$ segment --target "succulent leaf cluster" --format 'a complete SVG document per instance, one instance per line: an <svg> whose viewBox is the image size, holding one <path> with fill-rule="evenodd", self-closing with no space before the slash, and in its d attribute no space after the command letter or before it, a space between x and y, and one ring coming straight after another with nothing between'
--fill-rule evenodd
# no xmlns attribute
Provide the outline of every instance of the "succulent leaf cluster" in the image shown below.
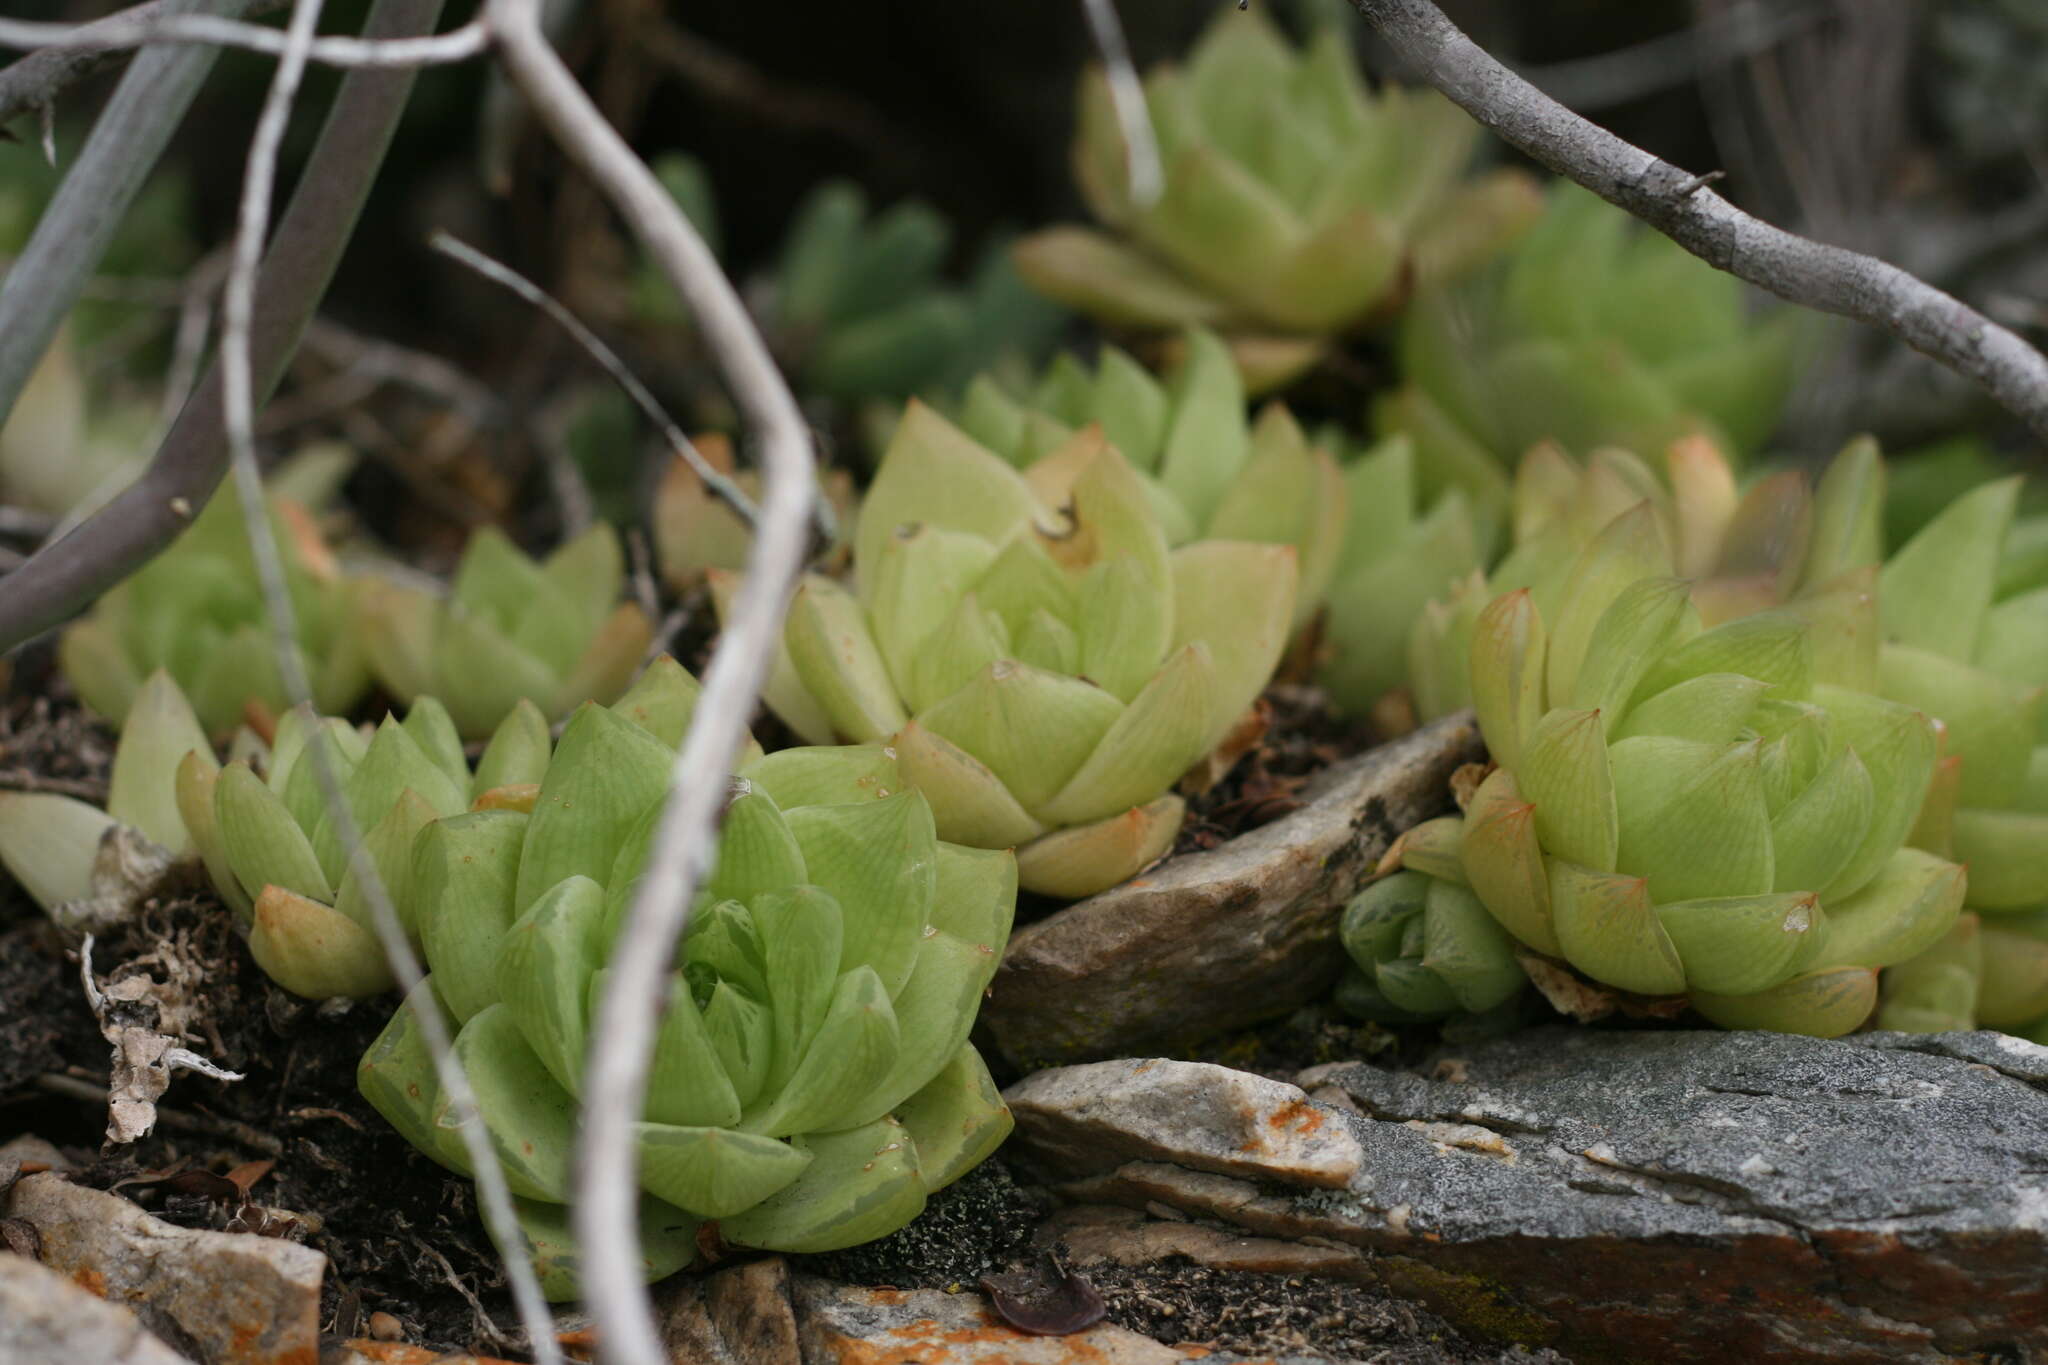
<svg viewBox="0 0 2048 1365"><path fill-rule="evenodd" d="M1877 448L1867 437L1850 442L1834 459L1817 487L1796 469L1769 474L1742 488L1724 451L1703 437L1690 437L1670 444L1661 478L1645 460L1617 447L1597 449L1580 462L1546 441L1520 460L1507 513L1510 548L1490 571L1470 573L1410 618L1404 658L1416 715L1429 720L1473 703L1467 661L1478 612L1496 595L1518 588L1535 588L1542 603L1553 601L1576 559L1618 515L1646 504L1706 626L1799 600L1847 596L1856 607L1815 640L1859 686L1876 686L1868 639L1841 633L1867 627L1880 541L1883 471ZM1332 640L1337 649L1386 648L1402 618L1392 617L1376 631L1354 626L1344 584L1332 594ZM1338 691L1347 705L1369 705L1370 692ZM1442 501L1457 507L1460 495L1454 489Z"/></svg>
<svg viewBox="0 0 2048 1365"><path fill-rule="evenodd" d="M388 577L362 583L359 638L379 684L404 703L428 696L442 699L458 733L467 740L488 737L522 700L557 718L584 700L610 701L624 692L652 639L653 624L638 603L618 601L624 581L624 559L616 531L601 521L536 562L493 526L474 532L446 591Z"/></svg>
<svg viewBox="0 0 2048 1365"><path fill-rule="evenodd" d="M259 774L249 760L238 758L221 768L203 748L185 757L175 771L174 798L216 889L244 921L256 963L283 988L312 999L373 996L395 984L377 932L367 877L373 869L411 937L419 934L410 890L413 839L430 823L471 809L516 800L544 771L549 741L545 718L523 701L505 719L472 772L450 713L431 696L416 701L403 721L387 716L370 737L343 721L295 709L282 717ZM360 862L349 858L345 829L333 819L326 783L333 782L361 842Z"/></svg>
<svg viewBox="0 0 2048 1365"><path fill-rule="evenodd" d="M1951 994L1948 1016L1989 1027L2040 1032L2048 1022L2048 713L2042 702L2048 683L2048 558L2041 551L2048 522L2016 519L2022 480L2009 477L1981 485L1955 501L1892 556L1879 578L1882 631L1879 671L1882 694L1936 715L1943 724L1944 753L1914 841L1970 868L1965 904L1980 920L1970 1002ZM1959 990L1957 967L1969 950L1959 942L1934 963L1917 963L1887 988L1927 1004L1940 980Z"/></svg>
<svg viewBox="0 0 2048 1365"><path fill-rule="evenodd" d="M736 571L744 567L752 542L752 528L722 499L713 492L688 461L678 458L670 460L656 491L652 522L655 555L662 581L675 593L684 593L704 583L713 570ZM821 496L829 504L836 539L830 554L838 558L849 547L859 505L849 473L841 468L818 472ZM730 440L714 432L692 441L705 462L758 504L761 488L760 473L751 469L736 469Z"/></svg>
<svg viewBox="0 0 2048 1365"><path fill-rule="evenodd" d="M1908 843L1936 769L1937 726L1918 708L1877 696L1876 603L1858 561L1874 542L1881 497L1854 458L1839 462L1817 499L1789 601L1706 624L1695 584L1679 575L1685 526L1648 498L1613 517L1576 553L1529 557L1528 582L1492 597L1476 614L1465 648L1470 697L1496 765L1456 815L1412 831L1401 852L1405 866L1466 886L1515 941L1616 990L1648 996L1686 995L1700 1012L1720 1024L1835 1035L1858 1026L1875 1005L1877 968L1908 960L1949 933L1964 895L1962 868ZM1495 939L1423 896L1423 932L1373 937L1354 1000L1371 987L1395 1010L1415 1012L1422 997L1410 978L1435 973L1442 997L1478 1009L1507 977Z"/></svg>
<svg viewBox="0 0 2048 1365"><path fill-rule="evenodd" d="M986 251L964 286L949 284L942 272L953 245L952 228L930 205L910 199L873 212L864 192L851 182L835 180L819 185L799 204L774 267L748 291L758 319L801 392L847 403L958 389L974 373L1010 357L1036 357L1066 318L1063 311L1025 286L1001 249ZM715 250L720 235L715 195L700 163L679 153L655 161L657 175ZM636 312L667 327L688 324L688 313L665 278L650 262L641 264L635 282Z"/></svg>
<svg viewBox="0 0 2048 1365"><path fill-rule="evenodd" d="M912 402L865 498L853 550L854 588L811 574L796 592L766 702L806 741L883 745L900 778L930 798L940 838L980 848L1017 848L1022 885L1051 896L1084 896L1120 882L1169 849L1185 812L1174 782L1217 746L1268 682L1290 631L1298 575L1292 546L1212 539L1170 547L1152 496L1132 465L1092 426L1021 472L922 404Z"/></svg>
<svg viewBox="0 0 2048 1365"><path fill-rule="evenodd" d="M1206 538L1293 545L1301 573L1294 620L1298 627L1319 608L1344 540L1349 494L1333 454L1307 436L1283 405L1270 403L1254 422L1245 422L1245 387L1229 348L1211 330L1195 328L1183 334L1179 367L1166 384L1156 379L1125 351L1105 345L1092 372L1069 352L1061 352L1023 398L1014 398L994 376L978 376L967 388L958 419L965 432L1024 471L1068 445L1078 431L1094 424L1139 473L1171 547Z"/></svg>
<svg viewBox="0 0 2048 1365"><path fill-rule="evenodd" d="M754 762L732 788L712 874L678 953L637 1142L650 1279L696 1259L699 1227L714 1221L725 1243L787 1251L824 1251L884 1236L916 1216L928 1195L979 1162L1006 1136L1011 1120L967 1035L1007 935L1017 886L1012 855L940 842L925 797L874 783L859 751L795 750ZM506 1171L551 1297L576 1293L576 1250L568 1232L569 1164L590 1033L612 940L633 897L698 689L680 667L662 660L614 707L582 706L550 753L543 741L518 776L539 775L522 800L491 802L422 825L396 888L423 946L431 975L365 1055L359 1081L368 1099L423 1152L459 1171L469 1167L420 1037L418 1011L446 1011L490 1141Z"/></svg>
<svg viewBox="0 0 2048 1365"><path fill-rule="evenodd" d="M59 643L59 664L88 707L121 726L144 679L161 667L178 682L208 733L223 734L241 722L251 706L272 717L289 706L236 489L225 485L170 547L100 599L90 614L64 631ZM311 451L294 479L268 493L270 515L296 617L297 643L316 704L324 711L346 711L368 690L370 676L363 635L356 624L357 582L343 573L320 533L312 511L353 457L332 449Z"/></svg>
<svg viewBox="0 0 2048 1365"><path fill-rule="evenodd" d="M158 669L137 688L114 755L105 809L67 795L47 792L0 792L0 861L28 895L60 925L91 931L102 914L116 919L128 910L150 877L193 855L194 843L176 799L173 777L187 757L199 769L218 768L207 734L187 699L167 671Z"/></svg>
<svg viewBox="0 0 2048 1365"><path fill-rule="evenodd" d="M1163 167L1163 190L1151 204L1134 195L1129 158L1105 74L1095 68L1080 83L1073 162L1079 186L1102 230L1067 225L1036 233L1016 247L1018 270L1043 292L1110 325L1146 329L1211 326L1237 341L1253 389L1264 390L1307 368L1330 337L1392 312L1410 287L1449 278L1498 250L1536 217L1541 200L1532 180L1513 170L1466 177L1480 128L1434 91L1388 86L1367 90L1340 25L1325 26L1298 50L1258 12L1221 11L1183 65L1165 62L1145 75L1144 92Z"/></svg>
<svg viewBox="0 0 2048 1365"><path fill-rule="evenodd" d="M1481 507L1499 504L1505 469L1539 441L1587 452L1605 446L1657 451L1684 435L1704 435L1741 460L1755 453L1775 427L1804 355L1812 319L1786 307L1752 316L1746 286L1576 185L1558 181L1539 222L1489 269L1417 298L1404 316L1398 348L1403 386L1378 401L1374 417L1381 432L1406 432L1416 443L1430 491L1455 482Z"/></svg>

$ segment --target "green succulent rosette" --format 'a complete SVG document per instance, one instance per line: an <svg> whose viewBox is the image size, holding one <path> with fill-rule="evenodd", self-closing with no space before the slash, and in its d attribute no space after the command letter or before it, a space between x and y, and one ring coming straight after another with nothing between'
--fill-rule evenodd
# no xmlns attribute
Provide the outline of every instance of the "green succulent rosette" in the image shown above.
<svg viewBox="0 0 2048 1365"><path fill-rule="evenodd" d="M1022 470L1066 447L1078 431L1094 424L1139 473L1171 547L1205 538L1293 545L1301 574L1294 619L1298 628L1319 610L1344 539L1349 494L1333 454L1307 437L1283 405L1270 404L1248 425L1244 385L1228 347L1212 331L1191 328L1183 337L1181 363L1169 383L1161 384L1125 351L1105 345L1092 373L1069 353L1060 353L1023 399L1013 398L993 376L978 376L968 387L958 416L961 429Z"/></svg>
<svg viewBox="0 0 2048 1365"><path fill-rule="evenodd" d="M1744 490L1722 448L1702 437L1688 437L1667 448L1661 477L1648 462L1619 447L1601 448L1580 462L1546 441L1521 457L1506 515L1510 548L1488 572L1471 571L1417 612L1390 592L1399 612L1352 601L1344 579L1332 593L1332 649L1370 653L1382 661L1368 684L1391 685L1403 665L1415 716L1432 720L1472 704L1470 650L1479 611L1500 594L1520 588L1535 589L1540 603L1553 603L1578 558L1617 517L1644 505L1707 627L1797 601L1837 600L1844 612L1814 618L1834 626L1816 634L1816 645L1854 686L1876 688L1876 663L1863 632L1874 633L1875 567L1880 557L1884 470L1875 442L1862 436L1842 447L1816 486L1802 470L1783 470L1754 479ZM1331 669L1326 678L1341 704L1369 706L1373 694ZM1464 562L1437 553L1428 582L1440 584ZM1464 531L1447 516L1436 541L1463 551ZM1455 488L1441 502L1457 508L1463 500ZM1397 646L1406 621L1406 648Z"/></svg>
<svg viewBox="0 0 2048 1365"><path fill-rule="evenodd" d="M942 274L955 237L946 220L926 203L909 199L874 212L864 192L852 182L832 179L816 187L798 206L776 262L750 289L750 304L800 392L846 403L901 399L924 392L955 391L979 370L1003 362L1041 355L1066 319L1065 312L1024 285L1001 248L986 250L964 285L951 284ZM672 152L654 161L656 174L715 250L720 236L715 194L699 162ZM634 310L639 317L669 329L690 325L688 312L661 271L643 260L633 281Z"/></svg>
<svg viewBox="0 0 2048 1365"><path fill-rule="evenodd" d="M812 574L798 587L765 701L806 741L884 745L894 774L929 797L942 839L979 848L1016 848L1024 888L1069 899L1095 893L1125 879L1169 850L1185 811L1173 784L1224 739L1268 682L1289 634L1298 574L1291 546L1207 539L1170 548L1152 496L1132 465L1093 426L1022 473L919 402L909 406L863 503L853 553L854 588ZM731 576L713 575L714 594L729 606Z"/></svg>
<svg viewBox="0 0 2048 1365"><path fill-rule="evenodd" d="M486 738L524 700L552 719L564 716L582 701L612 702L626 689L651 641L654 626L638 603L619 601L626 571L617 532L599 522L536 562L496 528L482 527L468 541L452 582L445 591L391 578L375 578L362 583L359 634L376 680L402 703L429 696L441 699L459 734L468 740Z"/></svg>
<svg viewBox="0 0 2048 1365"><path fill-rule="evenodd" d="M1010 1130L1010 1116L967 1035L1008 934L1017 886L1012 855L940 842L926 798L874 781L870 750L791 750L753 763L731 791L712 872L678 952L637 1142L647 1276L655 1279L696 1259L701 1227L731 1245L792 1252L827 1251L884 1236L916 1217L927 1197L985 1158ZM680 668L665 663L614 708L585 705L568 724L525 801L434 820L416 835L401 896L432 973L363 1057L362 1092L419 1149L459 1172L469 1167L420 1036L419 1011L443 1010L551 1298L576 1295L578 1256L569 1229L570 1164L591 1028L613 939L633 897L697 690Z"/></svg>
<svg viewBox="0 0 2048 1365"><path fill-rule="evenodd" d="M1434 92L1388 85L1368 91L1349 48L1348 30L1331 24L1297 50L1258 12L1220 11L1184 64L1164 63L1145 75L1144 91L1162 163L1163 190L1147 205L1134 196L1128 154L1105 74L1093 68L1080 84L1073 160L1078 184L1102 230L1067 225L1032 234L1015 248L1018 270L1045 294L1111 325L1142 329L1216 328L1231 338L1254 391L1271 388L1311 365L1333 336L1392 313L1411 286L1448 279L1496 252L1534 219L1541 203L1533 180L1516 170L1466 176L1481 130L1462 110Z"/></svg>
<svg viewBox="0 0 2048 1365"><path fill-rule="evenodd" d="M2048 713L2041 702L2048 683L2048 570L2040 550L2045 521L2015 519L2023 482L2017 476L1978 486L1953 502L1893 555L1881 571L1880 687L1884 695L1925 710L1942 722L1945 752L1914 841L1970 868L1965 903L1981 920L1982 968L1974 1018L1982 1026L2038 1034L2048 1022Z"/></svg>
<svg viewBox="0 0 2048 1365"><path fill-rule="evenodd" d="M1421 869L1428 861L1413 853L1407 866L1371 883L1348 902L1339 922L1339 939L1351 960L1335 992L1338 1005L1358 1018L1387 1023L1423 1022L1462 1016L1500 1016L1511 1010L1527 981L1514 940L1467 885L1455 865L1448 866L1449 877L1432 876ZM1462 828L1444 828L1443 834L1454 847ZM1444 817L1449 826L1461 826L1458 817Z"/></svg>
<svg viewBox="0 0 2048 1365"><path fill-rule="evenodd" d="M449 712L434 698L420 698L403 721L388 716L370 736L343 721L296 708L284 716L259 766L241 757L220 768L208 752L193 753L176 768L171 792L217 891L243 921L256 963L283 988L308 998L367 997L392 989L395 981L376 933L372 903L331 816L314 750L321 749L367 855L411 936L419 934L409 890L413 838L432 821L463 813L476 801L497 802L541 779L549 744L547 720L529 703L520 703L501 725L472 772Z"/></svg>
<svg viewBox="0 0 2048 1365"><path fill-rule="evenodd" d="M1936 767L1937 728L1922 710L1866 691L1877 671L1871 597L1836 579L1828 590L1706 628L1690 582L1679 576L1656 507L1647 501L1611 521L1559 574L1493 598L1477 615L1469 646L1469 690L1496 767L1469 797L1453 840L1433 834L1424 848L1457 847L1426 869L1466 886L1516 940L1619 992L1684 997L1714 1023L1834 1036L1859 1026L1876 1005L1877 969L1909 960L1949 933L1963 898L1962 868L1908 844ZM1854 526L1829 524L1809 562L1823 565L1874 534L1877 498L1860 498Z"/></svg>
<svg viewBox="0 0 2048 1365"><path fill-rule="evenodd" d="M1787 307L1753 315L1746 286L1576 185L1557 182L1540 221L1488 270L1417 298L1404 317L1398 347L1402 387L1377 401L1374 420L1381 433L1404 432L1415 441L1429 493L1455 484L1482 508L1500 503L1506 470L1530 447L1546 440L1580 452L1610 446L1653 452L1686 435L1705 435L1740 463L1756 453L1776 426L1806 352L1811 319Z"/></svg>
<svg viewBox="0 0 2048 1365"><path fill-rule="evenodd" d="M102 597L89 614L59 636L58 663L87 706L119 727L145 678L161 668L177 681L208 733L222 735L243 721L251 705L272 716L289 706L236 490L224 485L171 546ZM295 614L299 652L317 704L325 712L347 711L369 690L369 667L356 617L360 582L342 573L308 509L320 505L353 459L343 450L309 450L286 483L268 493L270 516Z"/></svg>

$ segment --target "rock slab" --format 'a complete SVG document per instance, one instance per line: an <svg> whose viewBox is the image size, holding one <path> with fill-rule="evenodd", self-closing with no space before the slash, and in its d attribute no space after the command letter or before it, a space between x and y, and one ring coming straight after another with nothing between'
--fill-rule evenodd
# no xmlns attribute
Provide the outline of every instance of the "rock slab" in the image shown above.
<svg viewBox="0 0 2048 1365"><path fill-rule="evenodd" d="M1030 1336L1001 1323L980 1293L949 1294L939 1290L870 1289L799 1277L793 1289L802 1335L802 1359L808 1365L1174 1365L1190 1356L1143 1335L1104 1322L1067 1337Z"/></svg>
<svg viewBox="0 0 2048 1365"><path fill-rule="evenodd" d="M982 1036L1022 1070L1124 1055L1179 1051L1191 1042L1281 1015L1328 992L1344 960L1335 940L1338 915L1397 835L1449 806L1448 781L1455 768L1484 756L1471 714L1460 713L1330 769L1309 786L1303 808L1211 851L1177 856L1144 876L1056 912L1013 933L981 1014Z"/></svg>
<svg viewBox="0 0 2048 1365"><path fill-rule="evenodd" d="M1376 1280L1474 1333L1599 1361L1889 1362L2048 1358L2048 1050L1994 1033L1919 1039L1885 1034L1829 1041L1765 1034L1609 1031L1552 1028L1441 1052L1414 1072L1350 1062L1312 1069L1300 1079L1361 1144L1362 1164L1342 1191L1308 1184L1275 1165L1262 1175L1219 1173L1210 1157L1233 1129L1192 1125L1175 1153L1162 1144L1142 1072L1085 1106L1086 1128L1043 1108L1018 1133L1077 1201L1213 1222L1264 1238L1359 1248ZM1073 1153L1094 1142L1115 1155L1089 1172ZM1358 1262L1331 1259L1331 1273L1360 1274Z"/></svg>
<svg viewBox="0 0 2048 1365"><path fill-rule="evenodd" d="M1161 1059L1126 1059L1039 1072L1010 1088L1003 1097L1039 1161L1067 1175L1094 1174L1132 1160L1170 1159L1193 1170L1344 1190L1357 1176L1364 1156L1358 1140L1339 1116L1308 1102L1297 1087L1218 1065Z"/></svg>
<svg viewBox="0 0 2048 1365"><path fill-rule="evenodd" d="M319 1302L326 1257L308 1247L272 1238L180 1228L156 1218L117 1195L75 1185L53 1172L19 1179L0 1206L0 1216L26 1220L38 1231L41 1263L110 1302L129 1306L145 1327L205 1365L313 1365L319 1358Z"/></svg>
<svg viewBox="0 0 2048 1365"><path fill-rule="evenodd" d="M131 1310L105 1301L55 1271L18 1255L0 1250L0 1360L12 1365L190 1365L189 1361L146 1330Z"/></svg>

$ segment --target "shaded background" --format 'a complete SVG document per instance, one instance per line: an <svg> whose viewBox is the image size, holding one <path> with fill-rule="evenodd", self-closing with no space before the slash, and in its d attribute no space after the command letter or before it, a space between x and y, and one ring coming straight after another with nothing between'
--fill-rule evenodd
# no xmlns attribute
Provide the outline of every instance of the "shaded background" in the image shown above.
<svg viewBox="0 0 2048 1365"><path fill-rule="evenodd" d="M1482 43L1560 99L1655 153L1695 171L1726 170L1720 191L1770 221L1882 256L1951 289L2039 343L2048 336L2048 0L1451 0L1444 7ZM576 0L562 12L561 46L609 115L645 154L684 149L703 160L716 191L728 264L742 278L775 252L794 205L823 177L852 177L881 205L915 194L956 224L955 265L963 267L992 232L1084 216L1065 169L1074 76L1093 51L1075 0L876 0L863 4L744 0ZM630 253L606 210L526 122L499 118L505 103L481 64L427 71L324 312L352 329L454 359L517 407L587 372L551 324L424 249L427 231L443 226L518 265L598 321ZM1820 456L1857 429L1906 445L1972 426L2013 449L2025 446L2015 427L1964 383L1874 334L1843 327L1834 353L1803 384L1779 445ZM189 181L194 238L201 249L227 240L249 126L271 68L267 59L226 53L170 155ZM1182 52L1218 7L1215 0L1122 0L1121 10L1139 66ZM1353 24L1367 68L1384 74L1389 63L1340 0L1256 0L1296 28L1323 12ZM336 77L315 72L291 132L282 184L289 186ZM62 112L80 124L111 83L104 77L79 88ZM508 502L524 476L515 473L466 491L487 505ZM323 27L343 32L358 23L366 0L335 0ZM84 2L21 5L45 17L89 18L106 8ZM510 176L501 195L486 189L482 171L491 147ZM659 391L697 381L638 356ZM29 141L0 155L33 159L32 132ZM445 24L469 16L459 0Z"/></svg>

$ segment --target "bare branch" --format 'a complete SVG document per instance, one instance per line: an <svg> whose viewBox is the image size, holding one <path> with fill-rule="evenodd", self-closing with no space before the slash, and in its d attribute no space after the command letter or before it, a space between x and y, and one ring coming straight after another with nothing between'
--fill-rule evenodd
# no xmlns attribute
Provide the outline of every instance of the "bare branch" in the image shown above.
<svg viewBox="0 0 2048 1365"><path fill-rule="evenodd" d="M43 548L0 582L0 652L12 648L69 617L170 543L212 495L227 468L218 365L196 388L141 477L68 535ZM270 245L258 287L251 336L255 396L267 396L284 372L332 276L414 82L412 71L355 71L345 79ZM378 0L364 26L364 36L375 39L432 31L441 0ZM162 54L151 52L138 59L135 67Z"/></svg>
<svg viewBox="0 0 2048 1365"><path fill-rule="evenodd" d="M564 151L601 187L691 310L753 433L765 486L753 546L733 614L706 671L703 692L673 770L670 795L638 891L610 956L610 975L597 1011L585 1073L583 1134L580 1144L573 1218L583 1249L586 1303L603 1327L603 1357L616 1365L660 1365L668 1359L654 1329L638 1244L636 1122L642 1112L653 1039L668 994L670 965L694 895L716 862L715 828L750 717L781 636L781 623L803 562L815 493L810 432L792 393L717 260L660 184L593 105L542 35L536 0L489 0L488 12L505 68Z"/></svg>
<svg viewBox="0 0 2048 1365"><path fill-rule="evenodd" d="M140 15L130 11L85 26L0 19L0 47L98 52L162 44L191 44L242 49L270 55L286 55L288 41L278 30L205 15ZM341 36L314 38L309 59L330 66L397 69L458 62L478 55L489 46L489 36L480 22L472 22L446 34L405 39L371 40Z"/></svg>
<svg viewBox="0 0 2048 1365"><path fill-rule="evenodd" d="M115 52L87 47L56 47L33 52L0 69L0 127L29 110L52 108L58 96L77 81L114 60ZM181 0L147 0L142 4L84 27L89 30L106 23L118 24L135 20L153 20L178 12ZM286 0L255 0L241 12L252 17L282 8Z"/></svg>
<svg viewBox="0 0 2048 1365"><path fill-rule="evenodd" d="M295 612L263 490L255 452L251 332L259 267L275 179L276 156L307 61L323 0L297 0L285 35L287 45L254 128L238 211L237 228L223 291L219 369L232 471L273 638L281 682L294 705L311 706L311 684L299 646ZM551 1319L537 1275L527 1255L506 1177L477 1114L473 1092L455 1054L446 1022L431 1004L415 1012L472 1168L483 1221L505 1267L516 1306L543 1365L558 1365L562 1353L548 1330ZM349 861L349 869L369 904L373 926L400 985L410 997L424 981L423 971L346 799L328 746L309 745L308 754L326 811Z"/></svg>
<svg viewBox="0 0 2048 1365"><path fill-rule="evenodd" d="M440 230L431 236L429 246L509 290L536 307L563 328L606 371L660 431L674 453L688 463L707 487L749 525L756 523L759 515L752 501L732 480L710 465L665 410L618 356L568 309L518 272Z"/></svg>
<svg viewBox="0 0 2048 1365"><path fill-rule="evenodd" d="M1522 151L1652 225L1710 264L1797 303L1881 327L1921 352L1975 381L2043 438L2048 440L2048 360L2016 335L1949 295L1878 259L1810 240L1763 223L1694 183L1696 178L1572 113L1502 66L1448 20L1431 0L1352 0L1361 15L1420 76Z"/></svg>
<svg viewBox="0 0 2048 1365"><path fill-rule="evenodd" d="M1129 185L1132 200L1142 208L1156 202L1164 188L1160 149L1143 87L1130 55L1126 39L1113 0L1080 0L1092 36L1102 60L1114 110L1121 129L1129 166Z"/></svg>

